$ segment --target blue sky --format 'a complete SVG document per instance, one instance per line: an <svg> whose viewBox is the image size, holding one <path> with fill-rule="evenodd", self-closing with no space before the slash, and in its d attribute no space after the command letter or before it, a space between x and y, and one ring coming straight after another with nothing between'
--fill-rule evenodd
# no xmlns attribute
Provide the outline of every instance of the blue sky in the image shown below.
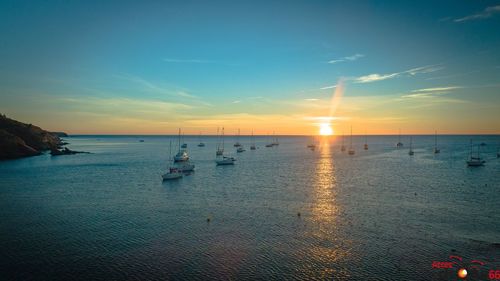
<svg viewBox="0 0 500 281"><path fill-rule="evenodd" d="M435 130L448 133L500 133L500 1L368 1L185 1L1 1L0 6L0 113L50 129L79 133L173 133L180 126L188 132L214 133L217 125L264 133L273 130L286 134L311 134L326 119L339 132L352 124L358 129L369 127L372 133L395 133L399 127L410 133L429 133ZM334 90L339 81L343 81L343 88L332 112Z"/></svg>

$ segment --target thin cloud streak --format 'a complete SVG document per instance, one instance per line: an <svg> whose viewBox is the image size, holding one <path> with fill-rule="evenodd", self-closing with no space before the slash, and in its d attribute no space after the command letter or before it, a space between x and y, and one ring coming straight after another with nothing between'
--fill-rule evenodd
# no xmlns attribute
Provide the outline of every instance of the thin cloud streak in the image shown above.
<svg viewBox="0 0 500 281"><path fill-rule="evenodd" d="M498 13L500 13L500 5L496 5L498 6L492 6L485 8L482 12L467 16L460 18L454 20L454 22L463 22L473 20L490 18L491 17L495 14Z"/></svg>
<svg viewBox="0 0 500 281"><path fill-rule="evenodd" d="M360 54L355 54L351 56L341 57L343 58L334 59L327 62L330 64L335 64L340 62L353 61L357 60L365 56L366 55Z"/></svg>
<svg viewBox="0 0 500 281"><path fill-rule="evenodd" d="M436 92L450 91L452 90L464 88L461 86L448 86L446 87L442 87L426 88L413 90L410 92L417 93Z"/></svg>
<svg viewBox="0 0 500 281"><path fill-rule="evenodd" d="M444 69L444 67L436 65L432 65L428 66L424 66L411 69L405 71L392 73L388 74L378 74L376 73L362 76L348 79L350 80L354 80L354 83L367 83L385 80L394 78L402 76L414 76L418 74L424 74L433 72Z"/></svg>

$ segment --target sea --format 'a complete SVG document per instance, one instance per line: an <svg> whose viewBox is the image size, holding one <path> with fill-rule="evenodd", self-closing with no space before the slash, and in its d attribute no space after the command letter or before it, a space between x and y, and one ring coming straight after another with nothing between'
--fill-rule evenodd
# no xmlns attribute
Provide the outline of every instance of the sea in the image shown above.
<svg viewBox="0 0 500 281"><path fill-rule="evenodd" d="M500 269L500 160L497 156L500 135L439 135L437 140L441 153L434 154L435 135L411 137L414 156L409 155L410 136L402 136L403 148L396 148L397 136L312 137L278 136L278 146L265 147L271 140L266 136L225 136L224 141L225 154L237 158L233 166L215 166L216 145L222 145L216 136L183 136L195 171L177 180L163 181L162 176L172 164L169 159L178 149L178 136L124 136L82 135L65 138L70 149L91 153L59 156L44 155L0 162L0 280L363 280L457 280L457 270L464 267L468 273L467 280L490 280L488 275ZM481 167L468 167L466 163L473 141L473 154L479 150L486 163ZM356 150L354 156L340 150L342 141ZM238 154L233 144L238 140L247 150ZM318 145L314 151L306 147L312 142ZM257 150L248 149L255 142ZM196 146L201 140L205 147ZM368 150L362 148L366 141Z"/></svg>

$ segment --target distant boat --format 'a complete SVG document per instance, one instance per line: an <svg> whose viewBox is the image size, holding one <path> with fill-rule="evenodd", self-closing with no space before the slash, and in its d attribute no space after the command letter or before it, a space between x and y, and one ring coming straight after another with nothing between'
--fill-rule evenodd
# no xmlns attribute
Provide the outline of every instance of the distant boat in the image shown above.
<svg viewBox="0 0 500 281"><path fill-rule="evenodd" d="M410 148L408 154L411 156L415 155L414 154L414 152L412 148L412 138L410 135Z"/></svg>
<svg viewBox="0 0 500 281"><path fill-rule="evenodd" d="M219 132L219 126L217 129L217 143L216 156L220 156L223 155L223 150L224 152L223 148L220 147Z"/></svg>
<svg viewBox="0 0 500 281"><path fill-rule="evenodd" d="M198 147L205 147L205 142L204 144L201 140L201 132L199 135L199 141L200 141L198 145Z"/></svg>
<svg viewBox="0 0 500 281"><path fill-rule="evenodd" d="M163 174L162 176L163 180L170 180L177 179L183 177L182 171L174 167L170 167L167 173ZM170 140L170 145L168 162L172 161L171 160L171 151L172 143Z"/></svg>
<svg viewBox="0 0 500 281"><path fill-rule="evenodd" d="M239 147L242 145L239 143L240 129L238 129L238 133L236 139L236 143L235 141L234 147Z"/></svg>
<svg viewBox="0 0 500 281"><path fill-rule="evenodd" d="M188 146L186 145L185 147L183 143L182 147L180 144L181 136L181 131L179 127L179 133L178 140L179 148L178 152L174 157L174 162L182 162L187 161L189 160L189 156L187 152L184 148Z"/></svg>
<svg viewBox="0 0 500 281"><path fill-rule="evenodd" d="M437 130L435 133L435 141L434 154L436 154L440 153L440 149L438 149L437 144Z"/></svg>
<svg viewBox="0 0 500 281"><path fill-rule="evenodd" d="M256 150L255 142L253 130L252 131L252 144L250 148L252 150Z"/></svg>
<svg viewBox="0 0 500 281"><path fill-rule="evenodd" d="M366 131L365 133L365 139L364 150L368 150L367 137Z"/></svg>
<svg viewBox="0 0 500 281"><path fill-rule="evenodd" d="M234 165L234 162L237 160L235 159L236 158L223 156L223 153L220 154L222 155L219 155L223 157L216 157L216 164L219 165ZM222 152L224 149L224 128L223 126L222 131L221 137L222 141ZM216 154L219 156L217 153ZM219 151L218 149L217 151Z"/></svg>
<svg viewBox="0 0 500 281"><path fill-rule="evenodd" d="M279 146L279 142L277 137L275 137L275 134L273 130L273 142L271 144L274 146Z"/></svg>
<svg viewBox="0 0 500 281"><path fill-rule="evenodd" d="M241 146L237 148L237 152L240 153L246 151L243 146Z"/></svg>
<svg viewBox="0 0 500 281"><path fill-rule="evenodd" d="M138 141L140 142L144 142L144 140L142 139L140 140Z"/></svg>
<svg viewBox="0 0 500 281"><path fill-rule="evenodd" d="M169 170L170 171L162 175L163 180L171 180L181 178L183 177L182 171L176 168L173 167L169 168Z"/></svg>
<svg viewBox="0 0 500 281"><path fill-rule="evenodd" d="M352 125L351 127L351 131L350 142L350 146L348 152L349 155L354 155L355 153L355 151L353 147L352 146Z"/></svg>
<svg viewBox="0 0 500 281"><path fill-rule="evenodd" d="M310 148L311 150L315 150L316 146L314 136L311 135L311 141L307 146L307 148Z"/></svg>
<svg viewBox="0 0 500 281"><path fill-rule="evenodd" d="M271 143L266 144L265 147L273 147L273 145L271 141L269 142ZM269 136L269 133L268 136L269 140L271 140Z"/></svg>
<svg viewBox="0 0 500 281"><path fill-rule="evenodd" d="M345 136L343 132L342 135L342 139L341 152L345 152L346 148L344 143L345 141Z"/></svg>
<svg viewBox="0 0 500 281"><path fill-rule="evenodd" d="M403 143L401 141L401 129L399 129L398 139L398 143L396 145L398 148L403 146Z"/></svg>
<svg viewBox="0 0 500 281"><path fill-rule="evenodd" d="M469 160L466 161L468 166L475 167L479 166L483 166L485 162L480 156L480 145L477 146L477 155L475 156L473 156L473 148L472 139L470 142L470 151Z"/></svg>

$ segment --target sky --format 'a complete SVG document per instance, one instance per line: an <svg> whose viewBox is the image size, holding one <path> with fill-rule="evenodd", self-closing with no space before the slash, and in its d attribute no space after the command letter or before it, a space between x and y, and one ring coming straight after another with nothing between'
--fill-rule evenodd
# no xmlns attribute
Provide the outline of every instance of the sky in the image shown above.
<svg viewBox="0 0 500 281"><path fill-rule="evenodd" d="M21 121L35 124L45 129L73 134L173 134L180 126L186 134L215 134L218 127L225 126L227 134L241 129L241 133L296 135L316 134L325 123L337 134L348 132L352 126L354 134L397 134L400 128L404 134L430 134L436 131L443 134L500 134L500 1L467 0L453 1L156 1L39 1L5 0L0 2L0 113Z"/></svg>

